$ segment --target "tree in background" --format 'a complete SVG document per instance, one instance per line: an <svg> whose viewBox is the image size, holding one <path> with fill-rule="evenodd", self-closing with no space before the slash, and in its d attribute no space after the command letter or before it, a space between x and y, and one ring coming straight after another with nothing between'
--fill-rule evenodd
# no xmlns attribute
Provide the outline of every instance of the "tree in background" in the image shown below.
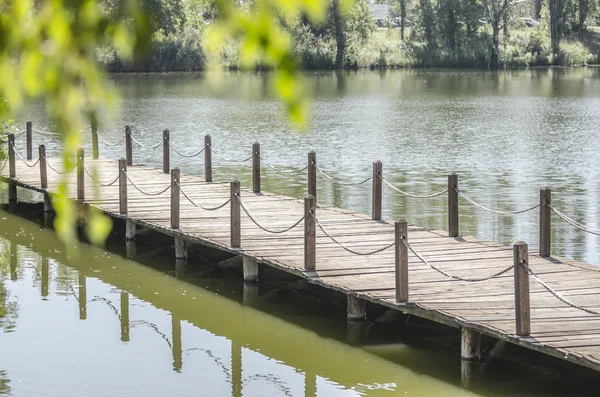
<svg viewBox="0 0 600 397"><path fill-rule="evenodd" d="M552 51L554 55L558 55L560 51L560 42L562 37L566 31L567 26L566 19L567 4L568 0L548 0L549 2L550 33Z"/></svg>

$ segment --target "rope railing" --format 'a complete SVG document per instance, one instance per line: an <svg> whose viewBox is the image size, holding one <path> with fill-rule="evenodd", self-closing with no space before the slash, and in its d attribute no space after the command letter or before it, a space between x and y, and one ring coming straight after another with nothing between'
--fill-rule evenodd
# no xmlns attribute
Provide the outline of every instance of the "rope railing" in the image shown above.
<svg viewBox="0 0 600 397"><path fill-rule="evenodd" d="M32 132L38 135L49 136L59 136L60 134L61 133L47 131L32 129ZM83 132L83 130L79 131L77 132Z"/></svg>
<svg viewBox="0 0 600 397"><path fill-rule="evenodd" d="M534 279L537 282L547 291L556 298L565 304L571 307L588 313L593 315L600 316L600 312L598 311L592 310L574 303L560 294L540 279L534 271L530 267L525 264L521 265L526 266L529 273Z"/></svg>
<svg viewBox="0 0 600 397"><path fill-rule="evenodd" d="M459 196L460 196L468 202L477 207L481 209L495 214L507 216L514 215L525 213L531 211L540 207L540 203L535 205L524 209L511 211L500 211L488 208L476 202L467 196L460 190L456 187L455 190Z"/></svg>
<svg viewBox="0 0 600 397"><path fill-rule="evenodd" d="M380 176L381 180L389 187L395 191L399 193L408 197L420 199L432 198L440 196L447 193L448 189L439 192L426 195L419 195L406 192L398 188L392 184L386 179L381 174Z"/></svg>
<svg viewBox="0 0 600 397"><path fill-rule="evenodd" d="M46 165L53 171L58 174L67 174L71 172L76 168L77 164L75 163L70 169L65 171L66 170L60 171L58 170L54 167L47 161L46 160ZM45 156L43 157L47 159L47 157Z"/></svg>
<svg viewBox="0 0 600 397"><path fill-rule="evenodd" d="M207 146L210 148L211 152L224 161L232 163L242 163L250 161L252 159L253 155L252 155L249 157L248 158L239 160L229 159L223 156L213 149L211 145Z"/></svg>
<svg viewBox="0 0 600 397"><path fill-rule="evenodd" d="M299 225L305 218L303 215L297 222L288 227L285 227L280 230L275 230L267 228L261 225L256 219L249 211L244 204L240 196L238 195L234 195L239 202L242 209L253 223L262 230L269 233L274 234L279 234L287 232L293 229Z"/></svg>
<svg viewBox="0 0 600 397"><path fill-rule="evenodd" d="M197 156L201 154L205 151L205 147L199 151L193 154L187 154L179 152L178 150L173 148L173 152L182 157L187 158L192 158ZM169 141L169 144L172 145L172 142Z"/></svg>
<svg viewBox="0 0 600 397"><path fill-rule="evenodd" d="M346 246L340 242L334 237L329 233L326 230L313 213L311 215L314 219L316 224L323 233L336 244L340 247L346 251L355 255L362 256L368 256L376 254L384 251L394 246L395 242L389 244L371 251L365 252L360 252Z"/></svg>
<svg viewBox="0 0 600 397"><path fill-rule="evenodd" d="M33 164L29 164L27 160L21 156L14 145L12 147L16 156L28 167L31 168L35 167L39 162L40 161L39 157Z"/></svg>
<svg viewBox="0 0 600 397"><path fill-rule="evenodd" d="M574 220L555 208L550 203L546 203L553 212L557 215L563 220L576 228L590 234L600 236L600 229L590 228L586 226L581 223Z"/></svg>
<svg viewBox="0 0 600 397"><path fill-rule="evenodd" d="M206 211L214 211L220 209L224 207L228 204L230 203L231 199L229 199L222 204L215 207L205 207L193 201L189 196L183 189L181 185L178 181L175 181L180 191L187 200L194 206L198 208L202 209Z"/></svg>
<svg viewBox="0 0 600 397"><path fill-rule="evenodd" d="M430 267L432 269L446 277L456 280L460 281L469 282L479 282L486 281L491 279L496 278L508 272L514 268L514 264L489 276L485 277L473 278L467 278L454 275L442 270L437 267L433 265L417 252L413 248L405 239L401 239L402 243L423 263Z"/></svg>
<svg viewBox="0 0 600 397"><path fill-rule="evenodd" d="M114 147L119 145L125 140L126 136L124 134L119 141L115 143L111 143L106 140L98 131L97 134L97 135L103 143L104 145Z"/></svg>
<svg viewBox="0 0 600 397"><path fill-rule="evenodd" d="M139 146L146 149L155 149L162 145L162 142L160 142L154 145L148 145L144 144L139 141L132 135L131 134L131 139Z"/></svg>
<svg viewBox="0 0 600 397"><path fill-rule="evenodd" d="M356 186L361 185L371 180L373 176L370 176L367 178L358 182L345 182L334 178L325 173L325 172L313 163L313 165L317 171L321 174L327 179L336 184L342 185L345 186Z"/></svg>
<svg viewBox="0 0 600 397"><path fill-rule="evenodd" d="M267 167L275 171L290 174L295 174L303 172L307 170L308 169L308 165L300 169L290 170L279 168L275 166L268 162L265 158L260 155L259 156L262 162L264 162Z"/></svg>
<svg viewBox="0 0 600 397"><path fill-rule="evenodd" d="M148 196L158 196L164 193L170 189L172 185L168 185L167 187L160 191L156 192L148 192L142 189L133 181L125 169L121 170L123 171L127 179L134 187L137 190L141 193Z"/></svg>
<svg viewBox="0 0 600 397"><path fill-rule="evenodd" d="M117 175L117 177L109 183L103 183L101 182L93 176L93 175L84 164L83 168L87 175L97 184L104 187L108 187L111 186L116 183L119 179L119 175Z"/></svg>

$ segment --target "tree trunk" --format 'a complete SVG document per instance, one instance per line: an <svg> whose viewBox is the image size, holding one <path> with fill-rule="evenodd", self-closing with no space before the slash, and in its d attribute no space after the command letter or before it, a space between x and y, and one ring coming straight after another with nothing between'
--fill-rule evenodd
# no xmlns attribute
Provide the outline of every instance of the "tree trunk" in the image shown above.
<svg viewBox="0 0 600 397"><path fill-rule="evenodd" d="M455 50L456 46L456 18L454 10L454 4L450 1L448 9L448 45L451 50Z"/></svg>
<svg viewBox="0 0 600 397"><path fill-rule="evenodd" d="M565 7L565 0L549 0L550 26L551 40L551 44L552 50L554 55L558 55L560 50L560 42L562 31L561 23L564 17Z"/></svg>
<svg viewBox="0 0 600 397"><path fill-rule="evenodd" d="M345 33L343 29L343 23L341 14L339 6L340 0L332 0L333 14L335 26L335 34L337 50L336 57L336 69L342 69L346 42Z"/></svg>
<svg viewBox="0 0 600 397"><path fill-rule="evenodd" d="M406 16L406 0L400 0L400 11L401 15L400 26L401 36L401 40L404 41L405 22Z"/></svg>
<svg viewBox="0 0 600 397"><path fill-rule="evenodd" d="M492 23L493 32L492 47L490 65L491 70L495 71L499 70L499 44L500 22L497 20L493 20Z"/></svg>
<svg viewBox="0 0 600 397"><path fill-rule="evenodd" d="M579 22L578 33L579 39L582 43L584 40L585 22L587 18L588 9L588 5L586 0L578 0L578 10Z"/></svg>
<svg viewBox="0 0 600 397"><path fill-rule="evenodd" d="M431 5L429 0L420 0L421 11L423 15L423 22L425 33L426 38L429 47L433 47L434 43L433 32L432 28L433 22L433 10L431 9Z"/></svg>
<svg viewBox="0 0 600 397"><path fill-rule="evenodd" d="M541 13L543 0L535 0L534 10L535 14L535 18L536 20L540 20L541 18Z"/></svg>

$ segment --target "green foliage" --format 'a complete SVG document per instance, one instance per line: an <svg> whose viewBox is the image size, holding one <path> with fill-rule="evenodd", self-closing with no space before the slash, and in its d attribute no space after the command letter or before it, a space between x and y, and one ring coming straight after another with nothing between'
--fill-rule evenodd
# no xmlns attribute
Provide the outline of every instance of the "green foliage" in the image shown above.
<svg viewBox="0 0 600 397"><path fill-rule="evenodd" d="M149 26L136 0L122 0L110 14L96 0L35 2L31 0L0 0L0 97L6 100L10 108L0 109L0 120L6 121L11 114L19 111L27 99L44 98L47 112L57 125L64 143L62 157L66 167L71 167L74 162L74 154L79 144L79 131L85 125L89 125L86 119L92 117L99 119L100 111L114 103L115 95L91 56L98 45L104 42L110 43L119 50L123 57L131 56L144 48L149 32ZM67 241L75 240L74 225L78 216L74 203L67 198L67 186L64 180L59 187L60 194L54 201L57 214L55 227L61 238ZM107 227L94 227L88 234L91 241L103 242L108 232ZM93 211L88 215L90 224L106 225L107 221L97 212Z"/></svg>

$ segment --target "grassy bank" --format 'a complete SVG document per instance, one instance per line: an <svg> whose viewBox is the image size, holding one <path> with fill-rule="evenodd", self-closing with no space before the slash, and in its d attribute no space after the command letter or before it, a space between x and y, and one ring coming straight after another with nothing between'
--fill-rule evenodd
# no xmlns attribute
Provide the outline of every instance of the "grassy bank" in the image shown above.
<svg viewBox="0 0 600 397"><path fill-rule="evenodd" d="M488 68L490 60L490 36L488 31L482 30L475 39L469 40L452 52L441 46L431 47L422 42L412 39L410 30L405 31L406 41L400 40L400 30L383 28L373 31L367 39L361 42L349 40L344 59L344 67L349 69L372 68L444 67L467 68ZM581 66L600 62L600 28L588 28L583 44L574 37L565 39L561 44L561 52L556 56L552 55L549 35L539 27L530 28L524 27L520 29L514 29L505 37L501 37L500 50L500 68L513 69L540 66ZM153 39L152 52L142 61L135 63L124 62L112 48L102 48L97 51L98 62L110 72L159 72L204 70L206 58L203 46L204 36L202 30L188 29L182 33L167 35L157 34ZM304 69L332 69L335 64L336 49L335 42L301 32L295 32L295 52ZM235 43L231 43L222 52L223 67L236 70L239 66L238 52Z"/></svg>

